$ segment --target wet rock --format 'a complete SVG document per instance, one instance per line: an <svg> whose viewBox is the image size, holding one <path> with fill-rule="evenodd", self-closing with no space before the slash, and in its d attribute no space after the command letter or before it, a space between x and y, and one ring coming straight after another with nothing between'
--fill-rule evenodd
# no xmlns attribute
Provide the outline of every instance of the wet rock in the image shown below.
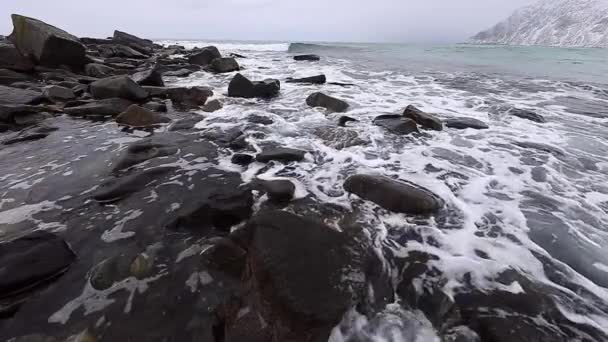
<svg viewBox="0 0 608 342"><path fill-rule="evenodd" d="M428 113L424 112L412 105L410 105L404 110L403 115L405 117L411 119L424 128L440 131L443 130L443 124L441 120L434 116Z"/></svg>
<svg viewBox="0 0 608 342"><path fill-rule="evenodd" d="M237 165L246 166L254 162L255 161L255 157L249 154L245 154L237 153L232 156L231 161L232 163Z"/></svg>
<svg viewBox="0 0 608 342"><path fill-rule="evenodd" d="M349 104L344 101L338 99L324 94L319 92L317 92L310 95L306 100L307 104L312 107L321 107L325 108L331 112L344 112L348 110Z"/></svg>
<svg viewBox="0 0 608 342"><path fill-rule="evenodd" d="M203 117L198 115L197 116L193 116L188 118L186 118L179 120L172 125L169 129L169 131L175 131L186 130L194 128L196 124L202 121Z"/></svg>
<svg viewBox="0 0 608 342"><path fill-rule="evenodd" d="M565 156L565 152L562 150L556 147L546 144L526 141L522 141L520 142L516 142L514 143L515 145L525 149L532 149L541 151L552 154L556 157L561 157Z"/></svg>
<svg viewBox="0 0 608 342"><path fill-rule="evenodd" d="M162 123L166 123L172 121L169 118L141 107L137 105L132 105L123 112L116 117L116 122L120 124L127 125L133 127L151 127Z"/></svg>
<svg viewBox="0 0 608 342"><path fill-rule="evenodd" d="M533 180L537 182L546 182L547 180L547 174L548 174L547 170L543 167L537 166L539 167L534 167L531 171L531 175Z"/></svg>
<svg viewBox="0 0 608 342"><path fill-rule="evenodd" d="M240 70L238 62L234 58L227 57L223 58L216 58L212 61L210 65L210 69L214 72L219 73L226 73Z"/></svg>
<svg viewBox="0 0 608 342"><path fill-rule="evenodd" d="M154 265L154 261L152 257L145 253L141 253L136 256L133 260L130 265L130 275L140 280L150 276L152 273Z"/></svg>
<svg viewBox="0 0 608 342"><path fill-rule="evenodd" d="M367 175L356 175L348 178L344 184L344 189L348 192L355 194L362 198L373 202L386 209L394 212L410 214L429 214L437 212L442 208L444 204L441 198L426 189L412 183L408 183L391 179L383 176Z"/></svg>
<svg viewBox="0 0 608 342"><path fill-rule="evenodd" d="M39 140L45 138L49 135L48 133L30 132L23 132L11 138L6 139L1 143L4 145L10 145L23 142L30 141Z"/></svg>
<svg viewBox="0 0 608 342"><path fill-rule="evenodd" d="M35 104L42 98L41 93L33 90L29 90L10 87L0 85L0 104Z"/></svg>
<svg viewBox="0 0 608 342"><path fill-rule="evenodd" d="M210 101L203 106L202 110L205 112L214 112L219 110L223 108L223 105L221 101L217 99Z"/></svg>
<svg viewBox="0 0 608 342"><path fill-rule="evenodd" d="M260 153L255 157L258 162L265 163L272 161L277 161L285 163L301 161L305 158L306 151L294 149L281 147L273 147L269 148L266 148Z"/></svg>
<svg viewBox="0 0 608 342"><path fill-rule="evenodd" d="M0 69L0 85L11 85L14 83L19 82L23 82L27 81L31 79L31 77L25 74L17 72L12 70L6 69Z"/></svg>
<svg viewBox="0 0 608 342"><path fill-rule="evenodd" d="M527 110L516 108L512 108L507 112L511 115L524 119L539 123L545 123L546 119L541 115L529 110Z"/></svg>
<svg viewBox="0 0 608 342"><path fill-rule="evenodd" d="M151 40L143 39L133 35L123 32L116 30L113 36L113 41L121 44L126 45L135 50L141 53L146 54L150 54L154 48L154 44Z"/></svg>
<svg viewBox="0 0 608 342"><path fill-rule="evenodd" d="M15 118L19 116L26 115L36 114L40 112L44 111L44 108L40 106L22 105L0 105L0 121L7 123L16 123Z"/></svg>
<svg viewBox="0 0 608 342"><path fill-rule="evenodd" d="M221 54L217 48L213 46L209 46L203 48L199 51L192 55L188 57L188 62L192 64L200 65L205 66L211 63L215 58L221 58Z"/></svg>
<svg viewBox="0 0 608 342"><path fill-rule="evenodd" d="M46 86L43 90L43 96L49 100L53 102L64 102L75 99L75 95L72 89L62 87L52 85L54 86Z"/></svg>
<svg viewBox="0 0 608 342"><path fill-rule="evenodd" d="M170 88L166 89L164 93L167 98L171 100L173 104L181 109L185 109L196 108L204 105L209 97L213 96L213 92L210 88L202 87L192 87L188 88Z"/></svg>
<svg viewBox="0 0 608 342"><path fill-rule="evenodd" d="M113 172L121 171L130 167L144 162L151 159L173 155L178 152L178 147L172 143L169 142L171 138L164 139L163 136L153 136L153 137L142 140L129 145L125 151L121 155L113 167Z"/></svg>
<svg viewBox="0 0 608 342"><path fill-rule="evenodd" d="M459 326L449 329L442 337L442 341L445 342L481 342L481 341L477 333L476 333L467 326Z"/></svg>
<svg viewBox="0 0 608 342"><path fill-rule="evenodd" d="M41 122L42 121L52 117L49 113L41 112L37 113L35 113L23 114L15 116L14 119L15 124L16 124L20 126L30 126L35 125Z"/></svg>
<svg viewBox="0 0 608 342"><path fill-rule="evenodd" d="M102 56L107 59L112 58L118 58L141 59L139 60L148 58L148 56L128 46L122 45L102 45L97 47L101 55ZM132 68L133 66L128 64L124 64L112 63L111 65L116 68Z"/></svg>
<svg viewBox="0 0 608 342"><path fill-rule="evenodd" d="M16 71L27 72L33 70L34 66L32 62L27 58L23 57L16 47L12 43L5 41L0 41L0 68L4 68Z"/></svg>
<svg viewBox="0 0 608 342"><path fill-rule="evenodd" d="M131 101L119 98L110 98L91 102L78 106L64 108L65 113L71 116L89 116L94 117L115 116L125 111L130 106L133 104Z"/></svg>
<svg viewBox="0 0 608 342"><path fill-rule="evenodd" d="M347 116L342 116L339 118L338 125L340 127L346 127L348 122L358 122L358 120Z"/></svg>
<svg viewBox="0 0 608 342"><path fill-rule="evenodd" d="M154 67L148 70L139 72L132 75L131 78L139 85L165 87L161 72L160 74L157 64Z"/></svg>
<svg viewBox="0 0 608 342"><path fill-rule="evenodd" d="M74 36L60 29L35 19L15 14L13 14L12 18L14 30L10 37L10 39L22 55L28 58L38 64L52 67L57 66L66 65L81 68L87 63L86 50L85 46Z"/></svg>
<svg viewBox="0 0 608 342"><path fill-rule="evenodd" d="M90 63L85 65L85 71L86 75L93 77L100 78L104 78L112 76L115 72L115 69L112 68L102 64L96 63Z"/></svg>
<svg viewBox="0 0 608 342"><path fill-rule="evenodd" d="M461 129L466 129L470 128L475 129L489 129L488 125L482 121L472 118L461 117L463 118L453 118L445 120L445 124L448 128Z"/></svg>
<svg viewBox="0 0 608 342"><path fill-rule="evenodd" d="M315 76L300 78L295 79L291 78L286 81L288 83L299 83L320 84L325 84L326 82L326 76L324 75L317 75L319 76Z"/></svg>
<svg viewBox="0 0 608 342"><path fill-rule="evenodd" d="M164 76L177 77L186 77L190 75L196 71L194 70L192 70L183 68L183 69L176 70L172 71L167 71L163 73Z"/></svg>
<svg viewBox="0 0 608 342"><path fill-rule="evenodd" d="M119 76L115 76L99 80L90 84L90 91L94 98L98 99L121 98L137 102L145 99L148 97L148 93L140 86L127 76L123 75Z"/></svg>
<svg viewBox="0 0 608 342"><path fill-rule="evenodd" d="M212 246L206 250L203 255L203 263L208 266L229 274L235 278L240 280L246 263L246 252L238 245L228 238L213 238L208 241Z"/></svg>
<svg viewBox="0 0 608 342"><path fill-rule="evenodd" d="M101 203L113 203L121 200L127 197L133 193L138 192L146 188L148 184L162 177L169 172L175 169L171 167L158 167L119 178L110 180L106 182L97 190L93 196L95 200Z"/></svg>
<svg viewBox="0 0 608 342"><path fill-rule="evenodd" d="M296 61L318 61L320 60L320 56L312 54L307 54L305 55L297 55L292 58Z"/></svg>
<svg viewBox="0 0 608 342"><path fill-rule="evenodd" d="M277 96L280 90L280 81L273 79L267 79L263 81L257 81L253 82L248 79L239 73L230 81L228 92L228 96L232 97L249 98L269 98Z"/></svg>
<svg viewBox="0 0 608 342"><path fill-rule="evenodd" d="M89 278L89 282L94 289L101 291L108 289L114 284L123 280L129 277L131 265L129 256L121 255L104 260L94 267Z"/></svg>
<svg viewBox="0 0 608 342"><path fill-rule="evenodd" d="M269 200L275 203L285 203L290 201L293 199L295 191L295 186L291 181L287 180L266 180L256 179L252 184L253 187L267 194Z"/></svg>
<svg viewBox="0 0 608 342"><path fill-rule="evenodd" d="M57 235L42 231L38 231L14 240L0 244L0 300L32 290L36 287L50 283L66 271L75 260L76 256L67 243Z"/></svg>
<svg viewBox="0 0 608 342"><path fill-rule="evenodd" d="M399 115L383 115L376 117L373 121L375 125L382 127L394 134L401 135L406 135L419 132L416 122L410 119L403 117Z"/></svg>
<svg viewBox="0 0 608 342"><path fill-rule="evenodd" d="M155 112L167 112L167 106L165 103L157 102L149 102L141 106L144 108Z"/></svg>
<svg viewBox="0 0 608 342"><path fill-rule="evenodd" d="M325 142L325 144L329 146L339 150L353 146L365 145L370 142L361 138L357 132L351 129L342 128L338 127L320 127L314 131L314 134Z"/></svg>
<svg viewBox="0 0 608 342"><path fill-rule="evenodd" d="M270 125L274 123L274 122L275 121L268 117L254 114L247 117L247 120L251 123L253 123L263 125Z"/></svg>
<svg viewBox="0 0 608 342"><path fill-rule="evenodd" d="M170 45L166 48L170 49L181 50L185 50L186 48L184 46L180 45Z"/></svg>

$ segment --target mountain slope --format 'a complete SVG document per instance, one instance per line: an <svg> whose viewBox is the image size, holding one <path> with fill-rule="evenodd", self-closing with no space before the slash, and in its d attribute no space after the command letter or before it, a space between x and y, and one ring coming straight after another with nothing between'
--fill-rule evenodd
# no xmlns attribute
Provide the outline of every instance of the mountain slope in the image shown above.
<svg viewBox="0 0 608 342"><path fill-rule="evenodd" d="M469 41L473 43L492 44L557 46L566 47L608 47L608 0L543 0L535 4L523 8L514 12L509 18L490 29L479 33Z"/></svg>

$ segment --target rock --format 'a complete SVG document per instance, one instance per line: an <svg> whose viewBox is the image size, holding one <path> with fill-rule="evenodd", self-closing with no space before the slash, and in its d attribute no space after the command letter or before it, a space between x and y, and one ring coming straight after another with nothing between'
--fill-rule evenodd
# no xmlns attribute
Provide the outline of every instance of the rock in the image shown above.
<svg viewBox="0 0 608 342"><path fill-rule="evenodd" d="M35 19L15 14L13 14L12 18L14 30L9 38L23 56L28 58L37 64L53 67L64 65L81 68L87 63L86 50L85 46L74 36L60 29Z"/></svg>
<svg viewBox="0 0 608 342"><path fill-rule="evenodd" d="M214 268L220 271L225 272L240 280L245 266L246 259L246 254L244 250L230 239L226 238L215 238L208 240L212 245L210 248L206 249L203 255L203 264Z"/></svg>
<svg viewBox="0 0 608 342"><path fill-rule="evenodd" d="M547 170L543 167L539 166L532 168L531 173L532 179L537 182L546 182L548 174Z"/></svg>
<svg viewBox="0 0 608 342"><path fill-rule="evenodd" d="M388 210L399 213L414 214L429 214L437 212L444 204L440 197L425 189L412 183L401 182L383 176L363 175L356 175L348 178L344 184L344 189L348 192L355 194L364 199L371 201Z"/></svg>
<svg viewBox="0 0 608 342"><path fill-rule="evenodd" d="M293 57L294 60L299 61L319 61L320 59L321 58L317 55L311 54L308 54L304 55L297 55Z"/></svg>
<svg viewBox="0 0 608 342"><path fill-rule="evenodd" d="M99 78L105 78L111 76L115 73L115 69L112 68L102 64L94 63L90 63L86 65L85 66L85 73L89 76Z"/></svg>
<svg viewBox="0 0 608 342"><path fill-rule="evenodd" d="M75 95L72 89L62 87L52 85L54 86L48 86L43 89L43 96L52 102L64 102L75 99Z"/></svg>
<svg viewBox="0 0 608 342"><path fill-rule="evenodd" d="M528 141L518 141L513 144L525 149L533 149L552 154L557 158L564 157L566 154L566 152L559 148L551 145L536 142Z"/></svg>
<svg viewBox="0 0 608 342"><path fill-rule="evenodd" d="M129 277L131 264L130 263L130 258L124 255L120 255L104 260L93 268L89 277L89 282L95 290L102 291L110 288L113 284L121 281Z"/></svg>
<svg viewBox="0 0 608 342"><path fill-rule="evenodd" d="M520 109L516 108L512 108L507 112L511 115L524 119L539 123L545 123L546 119L541 115L528 110Z"/></svg>
<svg viewBox="0 0 608 342"><path fill-rule="evenodd" d="M34 104L40 101L42 97L40 92L4 86L0 85L0 104Z"/></svg>
<svg viewBox="0 0 608 342"><path fill-rule="evenodd" d="M162 123L166 123L171 121L170 119L159 114L146 109L141 107L137 105L131 105L127 110L123 112L116 117L116 121L118 124L127 125L133 127L151 127Z"/></svg>
<svg viewBox="0 0 608 342"><path fill-rule="evenodd" d="M204 117L197 115L191 117L179 120L172 125L169 129L169 131L175 131L186 130L194 128L196 124L202 121Z"/></svg>
<svg viewBox="0 0 608 342"><path fill-rule="evenodd" d="M196 108L204 105L209 97L213 96L213 92L210 88L202 87L192 87L188 88L168 88L164 93L165 96L172 101L174 105L182 109Z"/></svg>
<svg viewBox="0 0 608 342"><path fill-rule="evenodd" d="M358 120L347 116L342 116L339 118L338 125L340 127L346 127L348 122L358 122Z"/></svg>
<svg viewBox="0 0 608 342"><path fill-rule="evenodd" d="M154 265L153 258L145 253L141 253L135 257L131 263L130 268L130 275L140 280L150 276Z"/></svg>
<svg viewBox="0 0 608 342"><path fill-rule="evenodd" d="M164 87L165 85L161 75L156 64L154 67L148 70L136 73L130 77L136 82L136 83L140 85Z"/></svg>
<svg viewBox="0 0 608 342"><path fill-rule="evenodd" d="M476 333L467 326L459 326L449 329L442 337L442 341L445 342L481 342L481 341L477 333Z"/></svg>
<svg viewBox="0 0 608 342"><path fill-rule="evenodd" d="M291 181L287 180L263 180L257 179L253 182L253 186L257 188L266 193L270 201L277 203L285 203L291 201L294 195L295 191L295 186Z"/></svg>
<svg viewBox="0 0 608 342"><path fill-rule="evenodd" d="M344 112L348 110L349 104L344 101L338 99L324 94L319 92L317 92L310 95L306 100L307 104L312 107L322 107L326 109L331 112Z"/></svg>
<svg viewBox="0 0 608 342"><path fill-rule="evenodd" d="M254 156L253 156L249 154L245 154L237 153L232 156L231 161L232 163L237 165L246 166L254 162L255 160Z"/></svg>
<svg viewBox="0 0 608 342"><path fill-rule="evenodd" d="M317 75L319 76L314 76L302 78L295 79L291 78L286 81L288 83L300 83L321 84L325 84L326 82L326 76L324 75Z"/></svg>
<svg viewBox="0 0 608 342"><path fill-rule="evenodd" d="M146 188L147 185L163 176L174 169L173 167L157 167L119 178L110 180L101 185L101 187L97 190L92 198L101 203L112 203L117 202L127 197L133 193L138 192Z"/></svg>
<svg viewBox="0 0 608 342"><path fill-rule="evenodd" d="M168 71L163 73L164 76L177 77L186 77L190 75L196 71L194 70L193 70L182 68L184 69L181 69L173 71Z"/></svg>
<svg viewBox="0 0 608 342"><path fill-rule="evenodd" d="M155 112L162 112L164 113L168 111L167 107L165 103L157 102L149 102L141 106L144 108Z"/></svg>
<svg viewBox="0 0 608 342"><path fill-rule="evenodd" d="M188 62L192 64L200 65L205 66L211 63L215 58L221 58L221 54L217 48L213 46L209 46L201 49L196 53L188 57Z"/></svg>
<svg viewBox="0 0 608 342"><path fill-rule="evenodd" d="M178 151L178 147L164 139L163 141L162 135L153 136L131 144L123 151L116 162L113 166L112 171L117 172L121 171L155 158L164 157L176 154Z"/></svg>
<svg viewBox="0 0 608 342"><path fill-rule="evenodd" d="M0 244L0 297L4 299L36 288L54 281L59 276L67 271L70 266L75 260L76 256L67 243L57 235L42 231L38 231L14 240Z"/></svg>
<svg viewBox="0 0 608 342"><path fill-rule="evenodd" d="M214 112L219 110L223 108L223 105L221 101L217 99L210 101L206 104L204 106L202 109L204 112Z"/></svg>
<svg viewBox="0 0 608 342"><path fill-rule="evenodd" d="M10 145L22 142L38 140L45 138L49 135L48 133L34 132L22 132L17 135L11 138L6 139L1 143L4 145Z"/></svg>
<svg viewBox="0 0 608 342"><path fill-rule="evenodd" d="M144 59L148 58L148 56L128 46L122 45L102 45L98 47L101 56L107 59L112 58L119 58L140 59ZM121 64L122 67L128 68L132 68L134 66L127 64ZM116 63L112 64L116 67L120 66Z"/></svg>
<svg viewBox="0 0 608 342"><path fill-rule="evenodd" d="M44 110L44 108L40 106L22 105L4 105L0 104L0 122L10 123L14 123L16 122L15 118L19 116L25 115L36 114Z"/></svg>
<svg viewBox="0 0 608 342"><path fill-rule="evenodd" d="M34 64L27 58L23 57L16 47L10 42L2 41L0 44L0 68L4 68L16 71L25 72L30 71L34 69Z"/></svg>
<svg viewBox="0 0 608 342"><path fill-rule="evenodd" d="M323 140L326 145L339 150L353 146L364 145L369 143L369 140L365 140L360 138L358 133L355 130L338 127L328 126L321 126L314 130L314 134L318 137Z"/></svg>
<svg viewBox="0 0 608 342"><path fill-rule="evenodd" d="M20 126L30 126L35 125L53 116L48 113L40 112L37 113L23 114L15 116L14 119L15 124L16 124Z"/></svg>
<svg viewBox="0 0 608 342"><path fill-rule="evenodd" d="M470 128L475 129L489 129L488 125L481 121L473 118L461 117L463 118L453 118L445 120L445 124L448 128L461 129L466 129Z"/></svg>
<svg viewBox="0 0 608 342"><path fill-rule="evenodd" d="M440 131L443 130L443 124L441 120L430 114L422 111L412 105L410 105L404 110L403 115L405 117L411 119L424 128Z"/></svg>
<svg viewBox="0 0 608 342"><path fill-rule="evenodd" d="M230 81L228 92L228 96L232 97L249 98L269 98L277 96L280 90L280 81L273 79L267 79L263 81L259 81L253 82L248 79L239 73Z"/></svg>
<svg viewBox="0 0 608 342"><path fill-rule="evenodd" d="M126 45L135 50L141 53L146 54L150 54L154 48L154 44L151 40L143 39L127 33L116 30L114 33L112 40L121 44Z"/></svg>
<svg viewBox="0 0 608 342"><path fill-rule="evenodd" d="M277 161L286 163L293 162L301 161L304 159L306 152L301 150L294 149L281 147L274 147L270 148L266 148L255 157L258 162L265 163L272 161Z"/></svg>
<svg viewBox="0 0 608 342"><path fill-rule="evenodd" d="M236 71L240 69L238 62L233 58L227 57L225 58L216 58L212 61L210 65L210 69L214 72L219 73L226 73Z"/></svg>
<svg viewBox="0 0 608 342"><path fill-rule="evenodd" d="M121 98L138 102L148 98L148 92L145 90L126 75L116 76L101 79L90 84L90 91L94 98L98 99Z"/></svg>
<svg viewBox="0 0 608 342"><path fill-rule="evenodd" d="M390 132L394 134L401 135L406 135L412 133L418 133L417 123L412 120L399 115L382 115L374 118L374 124L382 127L386 129Z"/></svg>
<svg viewBox="0 0 608 342"><path fill-rule="evenodd" d="M263 125L270 125L274 123L274 122L275 121L268 117L254 114L247 117L247 120L251 123L253 123Z"/></svg>
<svg viewBox="0 0 608 342"><path fill-rule="evenodd" d="M0 69L0 85L10 85L14 84L12 83L30 81L31 77L25 74L20 73L12 70L6 69Z"/></svg>
<svg viewBox="0 0 608 342"><path fill-rule="evenodd" d="M71 116L92 116L96 117L111 116L115 116L125 111L129 106L133 104L131 101L119 98L111 98L109 99L100 100L74 107L64 108L65 113Z"/></svg>
<svg viewBox="0 0 608 342"><path fill-rule="evenodd" d="M186 48L184 46L180 45L170 45L166 48L170 49L179 50L185 50Z"/></svg>

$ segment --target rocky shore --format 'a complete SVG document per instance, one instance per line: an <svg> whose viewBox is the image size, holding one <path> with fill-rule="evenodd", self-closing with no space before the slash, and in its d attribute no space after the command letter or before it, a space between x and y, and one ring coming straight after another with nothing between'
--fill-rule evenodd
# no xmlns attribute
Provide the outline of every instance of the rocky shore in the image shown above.
<svg viewBox="0 0 608 342"><path fill-rule="evenodd" d="M217 88L166 86L167 77L186 77L195 72L229 76L227 98L270 102L281 95L281 83L323 86L329 79L324 75L287 79L249 79L238 61L247 56L225 55L214 46L188 50L178 45L165 47L118 30L108 39L80 38L35 19L13 14L14 32L0 43L0 154L3 164L0 228L0 339L14 342L95 341L198 341L321 342L340 335L346 341L370 341L364 331L350 331L350 315L364 316L372 329L389 324L406 328L411 320L405 313L416 313L421 325L433 330L435 342L607 341L608 335L592 324L573 320L562 312L555 289L507 266L494 281L502 285L491 291L480 291L472 283L455 294L442 291L448 280L432 263L440 257L429 252L396 253L393 244L374 232L373 225L359 210L364 207L406 215L415 220L450 221L455 211L449 200L412 181L406 173L401 179L353 170L340 186L352 202L347 209L311 195L299 196L293 169L302 161L316 161L317 151L276 144L253 146L248 138L256 129L274 123L269 117L251 115L238 129L200 126L205 113L213 113L228 105L215 97ZM398 114L378 115L373 122L386 134L416 138L434 131L489 128L484 121L456 116L443 120L412 105ZM323 90L312 92L300 101L329 115L340 113L336 125L316 133L337 148L366 143L348 126L362 124L347 114L352 104ZM513 108L509 115L542 124L546 118L534 112ZM317 63L322 55L285 55L299 63ZM271 168L281 169L282 179L263 179L256 176ZM414 230L399 244L421 243L426 237ZM538 142L526 146L560 156L560 151ZM54 174L55 165L73 164L73 174ZM566 273L555 271L552 280L570 287ZM499 224L488 217L487 230ZM21 221L27 209L37 213ZM231 162L230 168L223 164L226 156Z"/></svg>

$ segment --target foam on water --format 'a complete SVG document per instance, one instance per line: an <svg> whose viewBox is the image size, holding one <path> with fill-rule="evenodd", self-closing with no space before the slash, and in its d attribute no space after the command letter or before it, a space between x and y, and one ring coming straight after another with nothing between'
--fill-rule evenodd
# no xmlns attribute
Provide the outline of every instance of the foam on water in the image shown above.
<svg viewBox="0 0 608 342"><path fill-rule="evenodd" d="M183 46L187 49L200 48L213 45L217 47L220 51L233 52L244 51L242 52L253 51L288 51L289 43L278 43L256 44L245 42L226 42L210 41L188 40L180 40L176 41L170 40L155 41L157 43L164 46L175 45L179 45Z"/></svg>

